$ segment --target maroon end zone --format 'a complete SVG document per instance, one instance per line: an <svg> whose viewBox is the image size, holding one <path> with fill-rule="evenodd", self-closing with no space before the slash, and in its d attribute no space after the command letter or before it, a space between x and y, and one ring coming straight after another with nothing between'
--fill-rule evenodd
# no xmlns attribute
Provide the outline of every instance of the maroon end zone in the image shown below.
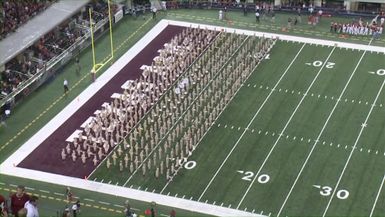
<svg viewBox="0 0 385 217"><path fill-rule="evenodd" d="M19 164L17 166L19 167L52 173L81 178L83 178L87 176L96 168L90 160L84 165L79 158L74 163L71 159L61 160L61 150L65 147L66 143L65 141L76 129L80 129L81 124L85 122L96 110L101 108L101 105L105 102L111 102L111 94L122 92L121 86L128 80L133 80L140 77L142 70L139 69L143 65L150 65L154 57L158 55L157 51L162 48L164 44L168 42L177 34L181 32L185 27L169 25L129 62L107 83L93 96L86 102L68 119L33 151Z"/></svg>

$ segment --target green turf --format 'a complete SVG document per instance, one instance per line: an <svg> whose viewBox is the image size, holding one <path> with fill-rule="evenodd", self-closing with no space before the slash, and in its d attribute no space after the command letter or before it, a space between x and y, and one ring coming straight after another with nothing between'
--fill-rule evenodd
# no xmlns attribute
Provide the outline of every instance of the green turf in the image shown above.
<svg viewBox="0 0 385 217"><path fill-rule="evenodd" d="M329 61L336 63L335 68L322 70L319 76L260 173L270 175L270 181L266 184L255 183L239 208L260 212L277 214L326 119L359 59L362 52L335 49ZM322 215L330 196L324 198L313 185L334 186L337 181L372 102L382 82L383 77L367 73L384 67L385 56L367 53L358 68L340 103L329 122L314 152L283 210L282 215ZM235 171L239 170L257 172L270 149L319 69L304 64L317 60L324 61L332 49L306 45L249 129L203 196L202 201L236 207L250 182L241 179L243 175ZM238 139L246 126L303 44L279 42L272 51L269 60L263 62L249 79L194 153L191 159L197 162L197 166L191 170L183 170L163 193L183 195L197 200L213 175ZM5 159L60 111L73 99L90 84L90 78L87 73L91 67L91 54L89 48L80 55L82 71L80 76L76 75L72 61L50 82L38 89L12 111L12 115L7 121L7 127L0 127L0 162ZM384 164L384 152L383 141L385 96L381 94L379 101L373 111L339 186L338 190L347 189L350 194L347 200L341 200L334 197L327 214L331 216L368 216L382 180ZM314 30L304 23L287 32L280 31L286 24L288 14L277 14L275 25L265 20L259 25L255 25L253 13L244 18L241 12L231 12L227 15L231 22L218 21L216 10L176 10L157 16L171 19L248 29L368 44L369 37L352 37L346 40L329 33L330 21L349 21L344 18L325 18ZM150 20L147 24L141 19L124 18L114 29L114 41L117 59L121 55L158 22ZM0 182L4 182L7 186L0 186L0 193L9 194L9 184L23 184L38 189L62 192L64 187L1 175ZM43 199L41 205L43 216L50 216L63 206L65 202L48 199ZM83 198L102 198L117 205L122 204L123 199L76 189L76 194ZM108 56L109 39L106 35L96 42L97 59L101 60ZM121 216L118 212L91 208L83 208L88 216ZM79 84L71 90L66 98L62 97L62 83L64 78L68 79L71 87L80 80ZM375 210L374 215L383 215L385 201L382 192ZM152 189L157 186L156 191L160 192L159 183L145 182L140 187ZM135 206L142 210L147 207L149 203L138 202ZM384 46L384 38L378 41L373 41L374 45ZM125 42L123 42L142 25L141 29ZM169 208L164 208L162 213L168 213ZM193 214L176 211L185 215ZM120 209L112 206L106 208ZM58 99L56 103L50 107Z"/></svg>
<svg viewBox="0 0 385 217"><path fill-rule="evenodd" d="M270 59L263 62L249 79L201 143L193 156L189 160L197 161L197 166L191 170L183 169L163 193L182 196L196 200L249 210L277 215L281 208L284 215L323 215L330 197L321 196L318 189L312 185L331 186L336 183L353 145L374 99L383 80L379 75L372 75L367 71L375 71L383 66L384 55L367 53L356 69L363 51L349 51L345 49L307 45L296 43L278 42L272 51ZM374 197L383 173L379 172L376 176L376 180L370 179L369 190L363 191L359 188L339 186L338 191L346 189L350 194L348 198L343 200L335 196L326 214L333 216L346 215L368 215L374 201ZM360 173L365 173L365 168L372 167L378 170L383 163L383 149L365 147L364 154L360 150L351 161L352 167L345 175L359 177L348 181L346 185L365 185L369 180L364 176L360 177ZM146 188L160 192L165 184L165 180L143 179L139 176L130 181L127 186ZM381 130L384 124L381 118L374 118L374 126L378 122L377 132L367 129L360 139L361 143L372 143L373 138L377 138L377 142L381 141ZM236 143L252 118L286 69L297 54L299 54L269 99L243 136L239 143ZM321 130L323 131L315 150L290 196L286 204L282 206L285 199ZM252 188L247 190L251 182L240 179L244 176L236 171L250 171L259 176L266 174L271 178L265 185L254 181ZM203 195L204 190L235 144L237 146ZM345 88L340 101L324 130L323 127L338 98ZM102 170L94 175L98 180L112 177ZM328 62L327 67L315 67L316 61ZM374 110L382 108L384 101L381 96ZM125 177L115 176L113 180L120 183L124 182ZM356 206L336 205L342 201L346 201ZM366 198L368 202L364 205L360 202L361 198ZM355 73L347 87L345 86L353 72ZM380 163L365 155L372 154ZM300 102L306 92L306 97ZM271 149L271 154L266 158Z"/></svg>

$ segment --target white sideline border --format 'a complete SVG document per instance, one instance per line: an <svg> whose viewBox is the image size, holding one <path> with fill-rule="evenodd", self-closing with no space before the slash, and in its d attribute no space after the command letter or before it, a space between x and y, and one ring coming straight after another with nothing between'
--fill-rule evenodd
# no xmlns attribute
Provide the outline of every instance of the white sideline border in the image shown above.
<svg viewBox="0 0 385 217"><path fill-rule="evenodd" d="M156 25L130 49L110 67L92 84L70 103L7 159L0 165L0 174L2 174L33 179L39 181L62 185L87 190L134 199L142 201L154 201L158 204L218 216L263 216L248 212L190 200L148 192L82 179L28 169L15 167L35 149L51 134L70 117L101 88L111 79L150 42L164 29L169 25L174 25L188 27L199 27L214 30L224 30L227 32L234 32L242 34L279 38L279 39L287 41L312 44L324 46L335 46L355 50L363 50L385 54L385 48L376 46L372 46L341 42L277 34L215 26L209 25L167 20L162 20Z"/></svg>

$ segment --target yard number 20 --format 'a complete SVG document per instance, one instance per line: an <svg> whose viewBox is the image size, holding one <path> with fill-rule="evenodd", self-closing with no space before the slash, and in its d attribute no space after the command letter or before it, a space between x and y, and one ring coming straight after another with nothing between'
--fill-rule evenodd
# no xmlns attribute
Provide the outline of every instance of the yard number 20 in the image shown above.
<svg viewBox="0 0 385 217"><path fill-rule="evenodd" d="M322 66L323 62L318 60L314 61L312 65L315 67L319 67ZM330 69L333 68L334 68L335 63L331 62L327 62L325 66L325 67Z"/></svg>
<svg viewBox="0 0 385 217"><path fill-rule="evenodd" d="M241 178L243 179L241 180L252 181L252 179L254 175L255 174L251 171L247 171L243 172L243 171L241 172L245 175ZM267 183L270 179L269 175L265 174L260 174L262 175L258 176L257 181L262 184L263 184Z"/></svg>

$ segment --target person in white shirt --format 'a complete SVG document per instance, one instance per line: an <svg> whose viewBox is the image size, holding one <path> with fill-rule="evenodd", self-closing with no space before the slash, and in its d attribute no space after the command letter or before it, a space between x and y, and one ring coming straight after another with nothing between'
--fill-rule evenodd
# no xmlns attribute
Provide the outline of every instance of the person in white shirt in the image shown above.
<svg viewBox="0 0 385 217"><path fill-rule="evenodd" d="M153 7L152 9L152 13L153 17L151 18L156 19L156 15L157 11L156 7Z"/></svg>
<svg viewBox="0 0 385 217"><path fill-rule="evenodd" d="M68 82L65 78L63 83L64 87L64 93L66 94L69 90L68 86Z"/></svg>
<svg viewBox="0 0 385 217"><path fill-rule="evenodd" d="M25 203L24 208L26 208L27 212L27 217L39 217L39 214L37 206L38 197L34 196L31 196L30 200Z"/></svg>
<svg viewBox="0 0 385 217"><path fill-rule="evenodd" d="M223 11L221 10L219 10L219 20L223 20Z"/></svg>

